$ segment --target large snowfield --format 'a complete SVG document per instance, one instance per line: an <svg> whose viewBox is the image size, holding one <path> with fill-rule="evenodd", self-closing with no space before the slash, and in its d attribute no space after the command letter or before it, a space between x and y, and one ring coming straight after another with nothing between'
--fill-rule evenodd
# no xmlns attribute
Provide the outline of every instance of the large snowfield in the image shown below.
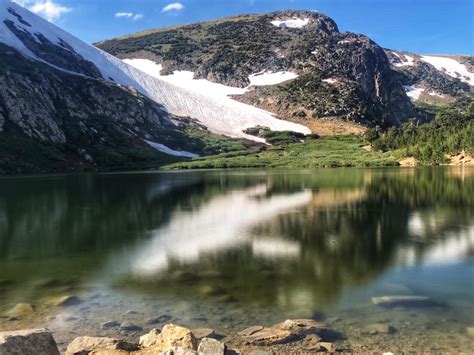
<svg viewBox="0 0 474 355"><path fill-rule="evenodd" d="M242 89L231 88L236 91L231 92L228 87L220 86L221 91L212 83L212 87L207 83L191 80L189 73L179 73L175 76L168 78L157 75L150 75L153 68L144 68L140 70L101 50L78 39L49 22L32 13L15 3L5 0L0 0L0 41L18 50L27 56L40 60L24 46L22 42L9 30L3 22L6 18L15 23L17 27L32 34L41 33L53 43L58 44L60 38L71 46L74 51L97 66L106 80L130 86L163 106L173 115L195 118L213 132L230 136L262 141L260 138L244 134L242 130L259 125L268 127L273 130L278 131L288 130L307 134L311 133L308 127L278 119L270 113L239 102L226 97L230 94L240 93ZM12 9L31 25L31 27L20 23L17 17L8 12L8 7Z"/></svg>
<svg viewBox="0 0 474 355"><path fill-rule="evenodd" d="M426 62L432 65L437 69L444 72L449 75L455 78L458 78L462 81L474 87L474 73L468 71L465 65L452 58L433 56L421 56L421 60Z"/></svg>

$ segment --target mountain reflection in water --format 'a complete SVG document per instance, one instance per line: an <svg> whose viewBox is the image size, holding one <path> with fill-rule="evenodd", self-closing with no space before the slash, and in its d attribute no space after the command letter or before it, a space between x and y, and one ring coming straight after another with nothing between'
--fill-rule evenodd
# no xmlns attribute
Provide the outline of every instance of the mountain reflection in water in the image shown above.
<svg viewBox="0 0 474 355"><path fill-rule="evenodd" d="M80 291L83 286L93 284L112 288L117 292L199 300L203 302L227 302L243 305L249 304L283 310L291 308L303 314L338 303L345 290L352 287L367 287L385 272L417 265L427 267L450 264L472 263L474 244L474 188L472 173L453 172L447 168L366 170L350 169L309 171L148 173L11 178L2 179L0 186L0 263L2 278L11 281L0 297L0 308L4 309L17 302L43 297L46 291L37 286L39 280L51 279Z"/></svg>

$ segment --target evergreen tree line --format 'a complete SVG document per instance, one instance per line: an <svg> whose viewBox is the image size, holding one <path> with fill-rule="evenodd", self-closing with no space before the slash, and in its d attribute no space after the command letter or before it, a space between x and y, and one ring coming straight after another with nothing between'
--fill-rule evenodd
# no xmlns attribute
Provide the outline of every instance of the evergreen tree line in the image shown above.
<svg viewBox="0 0 474 355"><path fill-rule="evenodd" d="M369 129L365 134L364 138L372 145L373 149L382 151L399 150L405 156L413 156L419 161L424 164L440 164L446 162L446 154L451 153L457 153L464 151L470 154L474 154L474 101L470 100L471 102L467 105L455 105L437 110L435 117L431 122L419 125L414 122L408 122L398 127L392 127L383 132L378 128Z"/></svg>

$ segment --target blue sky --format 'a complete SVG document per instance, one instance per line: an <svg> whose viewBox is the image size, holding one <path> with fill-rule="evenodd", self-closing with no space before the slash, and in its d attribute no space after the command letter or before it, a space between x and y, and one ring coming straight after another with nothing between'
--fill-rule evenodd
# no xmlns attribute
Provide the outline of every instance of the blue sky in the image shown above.
<svg viewBox="0 0 474 355"><path fill-rule="evenodd" d="M189 23L244 13L260 13L285 9L303 9L320 11L332 17L338 24L341 31L348 31L366 34L384 47L428 54L474 54L474 0L167 0L16 0L85 41L93 42L146 29L178 24Z"/></svg>

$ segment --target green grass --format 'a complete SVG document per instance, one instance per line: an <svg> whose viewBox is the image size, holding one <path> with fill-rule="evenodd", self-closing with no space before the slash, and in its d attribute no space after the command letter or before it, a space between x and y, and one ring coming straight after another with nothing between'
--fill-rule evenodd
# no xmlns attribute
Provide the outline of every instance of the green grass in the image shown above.
<svg viewBox="0 0 474 355"><path fill-rule="evenodd" d="M333 167L365 167L394 166L398 165L398 157L393 153L370 152L363 149L364 143L362 138L357 136L335 136L309 140L303 143L295 143L269 147L264 150L255 149L244 152L235 152L195 159L191 161L166 165L164 169L195 169L218 168L306 168Z"/></svg>

